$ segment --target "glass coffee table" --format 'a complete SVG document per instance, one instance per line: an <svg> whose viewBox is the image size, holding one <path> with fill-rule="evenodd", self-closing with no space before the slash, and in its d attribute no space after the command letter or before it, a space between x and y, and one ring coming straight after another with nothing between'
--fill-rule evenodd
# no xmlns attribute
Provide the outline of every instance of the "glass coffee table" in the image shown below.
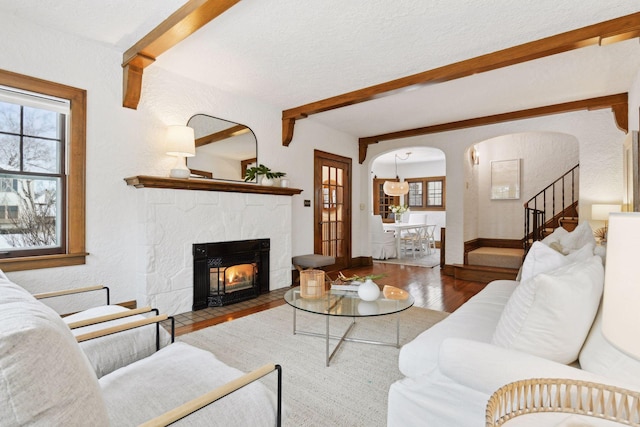
<svg viewBox="0 0 640 427"><path fill-rule="evenodd" d="M411 295L407 295L406 299L385 299L382 294L376 301L365 301L359 298L357 292L340 290L329 290L322 298L301 298L300 293L300 287L287 290L284 296L285 301L294 308L293 313L293 334L297 334L324 337L326 342L326 366L329 366L331 360L335 353L344 341L389 346L400 348L399 338L400 320L399 313L411 307L414 303L414 299ZM356 322L356 318L364 317L382 316L396 314L396 343L391 343L353 338L348 336ZM326 316L326 328L324 334L313 332L296 330L296 315L298 310ZM330 317L352 317L352 322L342 336L330 335ZM330 352L330 339L339 340L334 349Z"/></svg>

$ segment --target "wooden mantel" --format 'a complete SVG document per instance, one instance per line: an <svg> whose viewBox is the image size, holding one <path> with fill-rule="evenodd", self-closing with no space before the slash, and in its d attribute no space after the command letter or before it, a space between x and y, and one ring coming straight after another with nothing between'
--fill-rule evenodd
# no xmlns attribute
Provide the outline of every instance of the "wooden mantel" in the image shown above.
<svg viewBox="0 0 640 427"><path fill-rule="evenodd" d="M280 195L292 196L296 194L300 194L303 190L294 188L283 187L267 186L245 183L225 181L218 181L207 179L196 178L186 179L140 175L131 177L125 178L126 183L137 188L157 188L187 190L215 191L224 192L250 193Z"/></svg>

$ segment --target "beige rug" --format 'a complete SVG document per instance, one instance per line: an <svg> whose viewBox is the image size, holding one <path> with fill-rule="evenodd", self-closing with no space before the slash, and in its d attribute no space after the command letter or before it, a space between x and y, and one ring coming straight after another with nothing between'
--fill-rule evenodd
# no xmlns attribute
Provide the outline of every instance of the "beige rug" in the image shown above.
<svg viewBox="0 0 640 427"><path fill-rule="evenodd" d="M330 367L325 367L325 340L321 338L292 334L292 307L285 305L178 337L178 341L183 341L210 351L222 361L243 371L249 371L270 362L280 364L283 369L283 401L289 411L284 426L386 426L388 387L402 376L397 367L399 348L345 342L332 359ZM401 314L400 343L404 344L429 327L446 317L447 313L413 307ZM358 319L351 333L354 337L391 342L395 341L395 319L393 315ZM298 329L324 332L325 317L300 311L297 318ZM350 318L331 318L331 330L336 333L346 330ZM264 380L265 385L275 390L276 383L274 373Z"/></svg>

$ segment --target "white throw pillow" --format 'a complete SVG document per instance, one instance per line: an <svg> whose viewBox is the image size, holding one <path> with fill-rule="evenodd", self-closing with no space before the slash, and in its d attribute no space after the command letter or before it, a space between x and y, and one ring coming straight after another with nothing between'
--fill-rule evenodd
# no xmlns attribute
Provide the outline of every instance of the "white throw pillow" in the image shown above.
<svg viewBox="0 0 640 427"><path fill-rule="evenodd" d="M567 230L562 227L557 227L552 233L544 238L541 242L546 245L549 246L551 243L559 241L562 236L569 234Z"/></svg>
<svg viewBox="0 0 640 427"><path fill-rule="evenodd" d="M492 343L502 347L518 350L561 363L568 364L576 360L595 317L602 294L604 278L604 269L599 257L592 256L587 260L572 263L546 273L542 273L522 282L516 289L507 303L492 338Z"/></svg>
<svg viewBox="0 0 640 427"><path fill-rule="evenodd" d="M595 252L596 245L592 242L586 244L579 249L573 250L566 255L566 259L572 262L581 261L586 260L592 257L593 255L597 255ZM602 263L602 259L600 256L601 261Z"/></svg>
<svg viewBox="0 0 640 427"><path fill-rule="evenodd" d="M594 254L594 243L588 243L581 248L572 252L566 256L538 241L533 243L527 254L523 263L519 281L524 281L538 274L554 270L562 266L567 265L573 262L585 260L591 258Z"/></svg>
<svg viewBox="0 0 640 427"><path fill-rule="evenodd" d="M520 278L520 281L523 282L541 273L547 272L568 264L571 262L561 253L538 241L535 241L529 250L523 262Z"/></svg>
<svg viewBox="0 0 640 427"><path fill-rule="evenodd" d="M582 248L585 244L592 243L595 247L596 241L593 232L588 222L584 221L577 226L572 232L561 236L558 242L560 244L562 251L565 255L573 251Z"/></svg>

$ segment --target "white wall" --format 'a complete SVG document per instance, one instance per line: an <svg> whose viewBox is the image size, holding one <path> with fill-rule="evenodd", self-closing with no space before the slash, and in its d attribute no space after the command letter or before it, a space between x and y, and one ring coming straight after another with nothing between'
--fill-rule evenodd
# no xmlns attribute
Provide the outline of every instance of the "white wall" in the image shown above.
<svg viewBox="0 0 640 427"><path fill-rule="evenodd" d="M464 241L478 237L477 235L465 234L467 212L475 207L465 205L465 192L473 191L474 173L471 169L468 148L484 140L508 134L534 131L563 133L574 136L579 142L581 181L579 205L581 216L590 213L591 204L598 203L602 200L622 199L622 142L625 136L616 127L611 111L604 110L568 113L460 130L383 142L369 146L365 164L369 165L374 157L392 149L403 149L415 146L428 146L441 149L446 154L447 188L447 211L446 262L450 264L463 262ZM371 189L363 186L360 191L371 193ZM470 218L476 214L471 211Z"/></svg>
<svg viewBox="0 0 640 427"><path fill-rule="evenodd" d="M490 139L477 144L481 159L480 163L474 167L480 176L477 184L477 209L478 215L477 238L522 239L524 232L523 204L565 173L579 163L578 141L573 136L555 133L533 132L517 133ZM520 159L520 198L515 200L492 200L490 196L491 188L491 161L507 160ZM561 210L561 201L559 197L556 201L557 211ZM565 196L568 203L572 202L568 188ZM465 212L472 205L465 200Z"/></svg>
<svg viewBox="0 0 640 427"><path fill-rule="evenodd" d="M196 194L185 195L186 191L169 190L170 196L160 189L157 196L147 196L155 190L138 190L125 185L123 178L140 174L166 176L176 159L165 155L163 137L168 125L185 124L193 114L202 113L245 124L253 130L257 137L259 161L276 170L285 171L291 180L290 186L304 189L303 193L289 198L291 206L290 220L290 241L276 246L283 252L272 255L272 287L289 285L279 272L291 268L290 256L313 251L312 208L303 208L303 199L313 199L313 148L315 148L357 159L357 139L307 120L299 122L290 148L283 147L281 141L281 109L175 76L153 66L145 69L141 102L137 110L122 108L122 53L105 46L43 28L12 16L0 15L3 36L0 40L0 68L6 70L86 89L88 94L87 119L87 232L86 243L89 254L86 265L8 273L11 279L33 292L101 283L111 287L113 302L149 299L143 294L158 285L148 266L170 259L167 254L178 254L170 263L162 266L162 273L173 271L177 276L189 262L183 246L175 248L173 238L149 252L140 250L155 238L145 234L140 222L153 223L147 216L158 212L146 202L153 197L202 199ZM161 310L173 313L186 307L184 301L174 305L169 301L171 293L185 284L176 285L174 279L163 279L168 285ZM354 208L353 256L360 256L360 216ZM216 207L224 212L237 212L237 198L227 202L222 195ZM193 232L183 222L172 223L172 235L189 235ZM356 189L360 187L359 164L354 160L353 184ZM354 206L359 206L360 198L356 193L353 198ZM272 196L275 203L281 206L280 196ZM211 222L217 221L216 214L211 213ZM184 282L191 280L186 275L179 278ZM274 259L281 264L274 268ZM237 234L252 234L246 230ZM161 259L149 259L161 255Z"/></svg>

